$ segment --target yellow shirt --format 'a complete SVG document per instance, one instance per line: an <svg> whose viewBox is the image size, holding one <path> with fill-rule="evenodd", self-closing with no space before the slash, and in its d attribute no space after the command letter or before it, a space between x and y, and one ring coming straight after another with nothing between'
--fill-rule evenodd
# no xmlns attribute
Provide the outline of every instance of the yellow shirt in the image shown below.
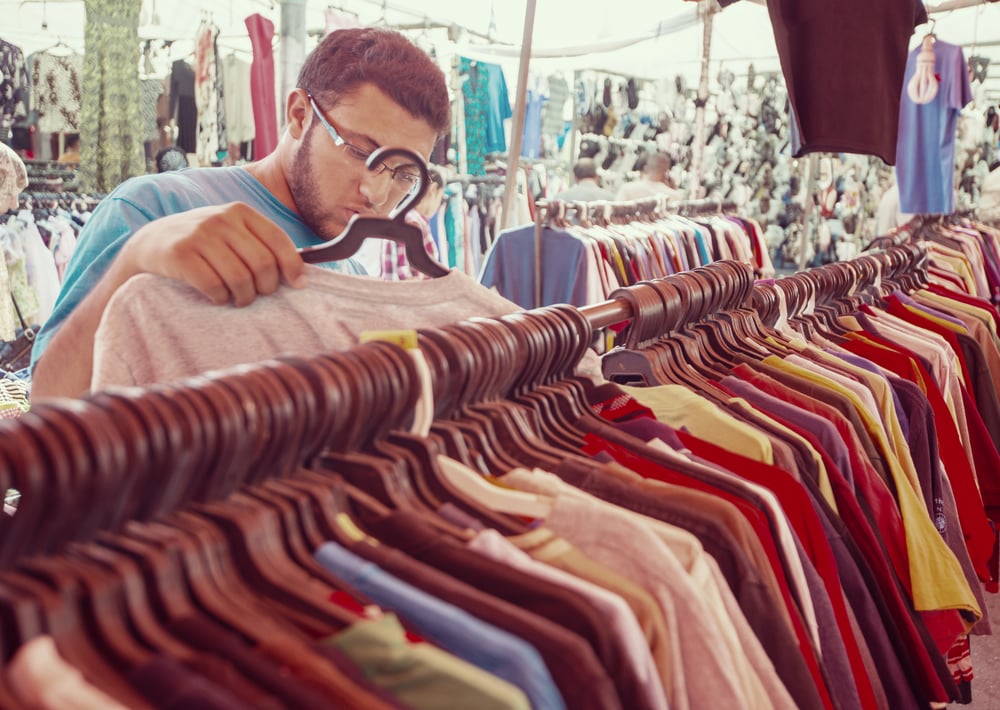
<svg viewBox="0 0 1000 710"><path fill-rule="evenodd" d="M713 442L729 450L757 461L773 465L773 450L767 437L757 430L727 413L716 404L683 386L677 385L663 385L654 387L622 387L625 391L654 412L657 419L675 428L684 428L694 436Z"/></svg>
<svg viewBox="0 0 1000 710"><path fill-rule="evenodd" d="M776 357L769 357L763 362L775 368L831 389L847 397L857 411L877 446L881 450L897 490L897 499L903 523L909 562L909 570L913 601L917 611L956 609L971 612L977 620L983 616L958 561L937 531L920 498L913 489L889 445L884 430L853 392L832 380L806 369L783 361Z"/></svg>
<svg viewBox="0 0 1000 710"><path fill-rule="evenodd" d="M842 368L856 376L872 393L879 408L879 413L891 446L916 493L922 495L917 471L904 434L895 409L890 385L887 381L877 375L833 355L810 346L805 352L815 355L819 362L827 362Z"/></svg>

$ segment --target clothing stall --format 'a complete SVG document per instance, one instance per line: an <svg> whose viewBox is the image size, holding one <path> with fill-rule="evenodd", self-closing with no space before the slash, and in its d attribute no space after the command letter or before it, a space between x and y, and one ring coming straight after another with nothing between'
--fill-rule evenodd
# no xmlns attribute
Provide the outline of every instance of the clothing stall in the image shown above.
<svg viewBox="0 0 1000 710"><path fill-rule="evenodd" d="M410 350L380 339L334 354L280 358L166 384L103 389L78 401L38 405L16 421L0 423L0 487L20 492L14 516L0 516L1 702L53 708L70 689L78 707L146 707L197 699L282 706L432 706L446 701L456 707L701 707L722 701L729 707L917 707L969 697L968 636L990 632L981 586L996 589L996 534L987 517L1000 502L997 312L976 278L963 291L928 268L928 248L921 242L900 245L776 281L755 281L749 265L729 260L618 289L607 302L578 309L565 305L419 330L407 338ZM586 353L595 329L628 321L623 347L603 357L601 384ZM999 234L969 222L951 227L967 236L966 266L977 243L982 264ZM59 684L40 673L59 667Z"/></svg>
<svg viewBox="0 0 1000 710"><path fill-rule="evenodd" d="M513 98L501 65L451 39L452 136L443 141L441 207L411 220L430 188L430 172L413 150L379 147L356 167L413 180L392 217L356 214L335 238L298 248L306 265L303 288L285 285L241 308L220 307L183 280L137 273L110 295L94 333L89 393L28 404L30 370L0 367L0 708L454 708L464 710L850 710L941 708L978 699L1000 576L1000 230L950 202L920 213L887 235L855 230L852 258L778 274L768 233L779 211L799 226L861 213L868 162L829 157L818 202L819 158L850 150L895 161L908 40L924 7L903 1L868 23L856 22L868 5L810 3L811 25L799 23L800 3L767 3L779 55L771 72L708 75L715 4L688 13L704 23L704 63L696 91L679 77L646 79L608 69L529 75L535 1L525 2L521 57ZM1 80L19 80L15 102L0 100L0 139L18 135L40 151L28 164L29 187L0 222L0 341L28 343L52 310L79 232L102 200L155 146L177 145L204 167L230 165L277 149L275 24L261 13L243 20L252 53L232 48L209 9L201 13L192 53L173 52L170 38L134 42L145 7L89 18L84 56L56 50L26 56L0 40ZM554 197L576 152L616 175L605 185L633 178L636 158L662 150L676 159L669 180L704 199L567 202ZM53 77L114 61L117 70L101 80L122 103L120 122L105 122L110 104L82 94L76 125L50 123L61 108L44 105L27 67ZM321 267L354 262L363 242L376 252L381 280ZM62 142L73 131L85 136L78 166L56 161ZM966 95L959 53L940 45L955 71L949 101ZM859 171L838 186L833 163ZM345 18L328 6L326 30Z"/></svg>
<svg viewBox="0 0 1000 710"><path fill-rule="evenodd" d="M534 225L502 231L485 258L479 278L483 285L497 289L501 295L525 308L564 303L582 307L605 300L614 289L725 259L734 259L752 264L757 277L775 275L760 226L750 219L739 217L735 204L712 200L673 202L658 198L626 201L570 202L543 199L534 204Z"/></svg>

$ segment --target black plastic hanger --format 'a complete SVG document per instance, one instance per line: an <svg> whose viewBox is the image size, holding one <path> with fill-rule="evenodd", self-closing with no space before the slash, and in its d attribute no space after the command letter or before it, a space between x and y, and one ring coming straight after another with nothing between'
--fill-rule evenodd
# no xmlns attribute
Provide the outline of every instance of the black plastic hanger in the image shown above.
<svg viewBox="0 0 1000 710"><path fill-rule="evenodd" d="M410 160L420 170L420 182L416 192L408 196L397 208L391 218L370 217L355 215L341 234L326 243L302 248L299 252L305 262L314 264L344 260L357 253L365 239L370 237L390 240L404 246L406 256L410 265L427 275L435 278L447 275L451 271L431 258L424 247L423 234L419 228L405 221L405 214L422 199L429 186L429 174L424 160L414 152L404 148L392 147L382 147L373 152L365 163L369 170L381 164L389 157L400 156Z"/></svg>

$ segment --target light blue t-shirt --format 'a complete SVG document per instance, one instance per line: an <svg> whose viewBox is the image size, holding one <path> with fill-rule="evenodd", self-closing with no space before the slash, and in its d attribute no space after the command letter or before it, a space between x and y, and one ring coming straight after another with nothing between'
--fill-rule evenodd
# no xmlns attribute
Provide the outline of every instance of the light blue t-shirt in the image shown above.
<svg viewBox="0 0 1000 710"><path fill-rule="evenodd" d="M962 47L939 40L934 43L935 63L935 74L941 79L935 99L926 104L916 104L908 96L907 85L916 72L916 59L921 47L914 48L909 54L900 103L900 117L896 156L901 212L908 214L951 214L954 210L954 194L955 150L957 121L961 111L973 98Z"/></svg>
<svg viewBox="0 0 1000 710"><path fill-rule="evenodd" d="M528 698L534 710L565 710L565 704L546 665L536 648L521 638L471 615L462 609L429 594L401 580L335 542L326 542L314 554L316 561L381 607L394 612L409 623L421 636L460 658L520 688Z"/></svg>
<svg viewBox="0 0 1000 710"><path fill-rule="evenodd" d="M297 247L311 246L324 241L307 227L295 213L283 204L242 167L222 168L195 168L133 178L121 184L97 206L80 233L75 251L69 262L52 314L39 331L32 352L32 368L56 331L75 308L97 285L126 241L144 225L158 218L196 208L239 201L249 205L277 224L291 239ZM339 271L365 275L364 270L353 259L323 266Z"/></svg>

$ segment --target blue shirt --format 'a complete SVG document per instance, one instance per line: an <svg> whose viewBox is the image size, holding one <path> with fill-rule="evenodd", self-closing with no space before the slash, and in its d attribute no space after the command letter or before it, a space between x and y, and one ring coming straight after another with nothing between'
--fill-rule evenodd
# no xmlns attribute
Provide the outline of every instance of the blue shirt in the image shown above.
<svg viewBox="0 0 1000 710"><path fill-rule="evenodd" d="M916 71L916 58L921 49L918 45L909 55L900 104L900 117L896 156L901 212L909 214L949 214L953 212L956 128L961 109L973 99L963 52L960 46L937 40L934 45L936 75L941 78L935 99L926 104L916 104L909 98L906 86Z"/></svg>
<svg viewBox="0 0 1000 710"><path fill-rule="evenodd" d="M138 177L125 181L97 206L80 233L75 251L69 262L52 314L39 331L32 351L32 368L56 331L76 307L95 287L106 272L124 244L141 227L158 218L200 207L240 201L249 205L277 224L299 248L324 242L296 214L283 204L242 167L188 169ZM352 260L326 266L336 270L364 274L364 270Z"/></svg>
<svg viewBox="0 0 1000 710"><path fill-rule="evenodd" d="M463 610L402 581L335 542L327 542L315 552L315 559L324 567L379 605L398 614L423 637L458 657L520 688L536 710L546 708L565 710L565 704L538 650L522 639L475 617Z"/></svg>

